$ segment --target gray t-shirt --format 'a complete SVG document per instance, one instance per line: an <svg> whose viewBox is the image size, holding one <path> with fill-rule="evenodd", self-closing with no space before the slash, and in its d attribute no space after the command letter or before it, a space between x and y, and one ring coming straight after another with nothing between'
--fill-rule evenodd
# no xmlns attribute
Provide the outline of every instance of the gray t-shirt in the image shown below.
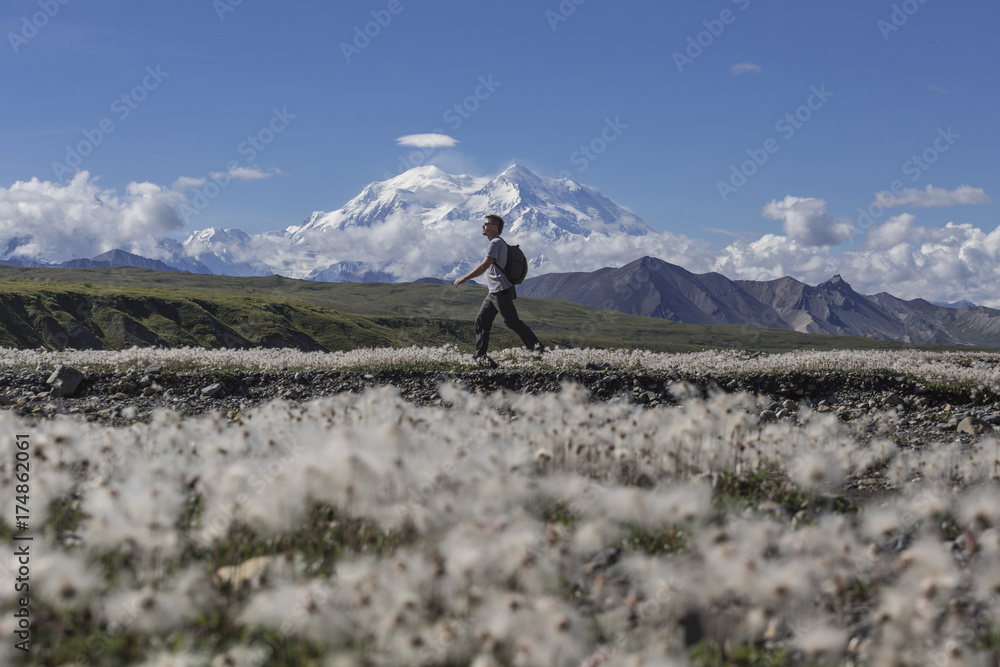
<svg viewBox="0 0 1000 667"><path fill-rule="evenodd" d="M511 282L503 275L499 267L506 266L508 255L508 251L506 243L499 237L495 237L489 244L486 256L494 258L494 264L489 267L486 272L488 284L488 291L491 293L498 292L509 288L513 286Z"/></svg>

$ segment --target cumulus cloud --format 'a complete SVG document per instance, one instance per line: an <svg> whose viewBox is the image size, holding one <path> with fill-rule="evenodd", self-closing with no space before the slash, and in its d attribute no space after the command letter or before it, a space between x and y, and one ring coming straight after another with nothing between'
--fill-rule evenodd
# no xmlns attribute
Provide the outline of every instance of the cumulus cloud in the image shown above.
<svg viewBox="0 0 1000 667"><path fill-rule="evenodd" d="M988 233L972 225L949 223L944 228L919 226L914 215L903 214L870 231L868 243L858 249L834 255L828 246L808 246L781 235L767 235L755 241L733 243L715 254L714 263L706 270L714 270L734 279L769 280L787 275L814 286L839 273L856 291L864 294L886 292L903 299L923 298L932 301L952 302L961 299L996 308L1000 307L1000 300L994 287L1000 279L1000 227ZM698 273L707 269L681 263L684 267Z"/></svg>
<svg viewBox="0 0 1000 667"><path fill-rule="evenodd" d="M850 237L854 230L853 224L844 219L837 219L828 214L825 201L821 199L796 197L788 195L784 200L773 200L764 206L761 212L763 216L783 223L783 229L788 237L805 246L825 246L836 245Z"/></svg>
<svg viewBox="0 0 1000 667"><path fill-rule="evenodd" d="M787 234L767 234L755 240L737 240L720 249L682 235L664 232L632 236L568 235L555 242L540 232L517 231L511 238L536 262L530 274L591 271L604 267L618 267L644 256L653 256L696 273L718 272L732 279L767 281L789 276L813 286L839 274L863 295L887 292L903 299L923 298L935 301L955 301L962 298L987 306L1000 307L995 287L1000 278L1000 229L987 234L971 225L950 224L942 228L918 226L916 217L903 213L872 230L867 245L836 254L829 245L809 244ZM265 258L275 271L284 275L297 275L338 262L363 262L406 281L429 275L449 279L465 273L480 260L486 245L475 224L458 221L447 225L425 227L401 213L371 227L349 227L312 235L305 244L315 253L308 263L303 260L300 247L292 239L255 236L251 254Z"/></svg>
<svg viewBox="0 0 1000 667"><path fill-rule="evenodd" d="M44 258L55 262L82 257L90 257L115 248L127 249L131 242L165 234L182 228L184 224L177 210L184 201L183 195L169 188L151 183L128 183L123 197L113 190L101 189L87 171L80 171L69 183L63 184L36 179L15 182L9 189L0 188L0 240L20 239L20 245L12 251L11 258ZM0 251L7 251L6 242Z"/></svg>
<svg viewBox="0 0 1000 667"><path fill-rule="evenodd" d="M722 249L669 231L631 236L567 235L556 242L542 231L511 231L512 237L536 263L531 275L553 272L592 271L602 267L618 267L648 254L696 273L718 272L732 279L771 280L788 276L815 286L838 273L862 294L890 293L904 299L922 298L949 302L964 299L992 307L1000 307L995 285L1000 281L1000 228L989 232L969 224L950 223L943 227L924 227L910 212L889 218L868 231L866 242L847 249L835 245L851 233L851 225L831 215L822 199L789 196L768 203L760 213L782 223L783 230L754 239L735 239ZM40 258L55 262L96 255L116 247L157 259L168 259L159 239L183 226L177 210L187 202L179 190L195 180L175 182L173 189L151 183L129 183L122 193L100 187L85 171L66 184L31 179L0 190L0 250L13 258ZM457 220L427 227L402 212L370 227L349 227L315 234L301 243L287 236L270 234L243 235L221 234L218 244L189 244L189 253L213 252L260 272L300 276L338 262L363 262L406 281L429 275L453 279L476 264L486 249L477 221Z"/></svg>
<svg viewBox="0 0 1000 667"><path fill-rule="evenodd" d="M982 205L991 204L992 200L982 188L976 188L966 185L961 185L953 190L928 185L924 190L916 188L908 188L897 194L887 191L876 192L876 202L887 208L907 206L916 207L939 207L959 205Z"/></svg>
<svg viewBox="0 0 1000 667"><path fill-rule="evenodd" d="M762 70L761 66L757 64L749 62L742 62L733 65L731 68L732 73L738 76L744 74L751 73L760 74Z"/></svg>
<svg viewBox="0 0 1000 667"><path fill-rule="evenodd" d="M420 148L447 148L454 147L459 141L447 135L432 133L426 133L424 134L416 134L401 136L396 139L398 145L415 147Z"/></svg>
<svg viewBox="0 0 1000 667"><path fill-rule="evenodd" d="M891 218L881 225L868 231L865 247L871 250L888 250L903 244L915 242L919 243L922 230L914 228L915 215L907 214L902 215Z"/></svg>

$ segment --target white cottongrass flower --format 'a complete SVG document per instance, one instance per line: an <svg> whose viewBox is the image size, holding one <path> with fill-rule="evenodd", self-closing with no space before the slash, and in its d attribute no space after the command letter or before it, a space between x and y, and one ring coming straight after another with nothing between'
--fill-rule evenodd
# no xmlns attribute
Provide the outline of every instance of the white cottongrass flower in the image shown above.
<svg viewBox="0 0 1000 667"><path fill-rule="evenodd" d="M32 590L46 606L69 611L87 608L112 632L140 635L154 646L186 632L205 614L222 614L241 625L325 645L331 662L489 664L506 659L524 664L663 664L684 659L683 621L725 609L726 629L708 628L720 642L759 641L765 631L819 661L840 659L853 588L873 590L872 664L894 660L919 664L925 643L956 664L981 656L961 629L964 604L989 612L1000 594L997 475L1000 446L993 438L901 450L885 437L895 421L876 414L854 424L800 408L798 419L758 424L759 398L679 390L680 404L649 409L625 402L591 402L584 388L569 384L548 395L470 393L455 385L441 387L443 406L412 406L391 388L339 395L299 405L277 401L246 412L237 424L218 414L191 418L159 411L146 423L119 430L60 418L34 424L0 411L0 426L18 434L30 428L37 458L32 461L32 505L40 498L69 511L33 525L48 546L32 559ZM547 353L545 362L568 368L595 360L689 373L769 372L774 370L891 368L943 381L997 384L996 353L825 353L749 356L734 351L668 355L628 351L560 350ZM786 476L800 492L826 489L884 462L899 490L859 508L859 515L835 515L814 503L802 524L749 508L720 517L711 481L765 474ZM124 366L169 362L254 368L373 363L464 363L465 355L441 348L306 355L284 351L129 350L122 354L0 353L6 360L102 359ZM336 544L335 579L317 577L313 566L331 564L329 554L302 554L295 540L308 529L324 539L356 527L378 542L377 555ZM237 645L215 656L151 653L142 660L254 663L253 647ZM684 545L668 553L644 553L621 537L659 533L677 526ZM10 460L0 463L0 498L13 498ZM82 519L58 537L46 526L79 510ZM959 539L946 544L940 526L947 516L958 520ZM250 589L227 590L251 570L261 574ZM260 543L227 544L237 526ZM622 640L610 648L591 630L596 622L605 634ZM796 627L799 618L821 618L815 627ZM14 593L6 587L0 595L6 610ZM110 571L107 562L126 563L122 572ZM534 362L513 352L510 363Z"/></svg>
<svg viewBox="0 0 1000 667"><path fill-rule="evenodd" d="M32 590L38 593L38 597L54 608L62 610L79 609L90 603L94 596L100 589L102 584L99 570L84 563L81 557L59 551L57 546L49 544L41 548L41 556L31 560ZM35 546L42 547L44 543Z"/></svg>
<svg viewBox="0 0 1000 667"><path fill-rule="evenodd" d="M254 594L239 617L239 622L250 627L276 630L286 636L291 636L333 647L337 646L349 636L351 629L345 615L339 607L328 582L324 580L313 580L301 583L282 583Z"/></svg>

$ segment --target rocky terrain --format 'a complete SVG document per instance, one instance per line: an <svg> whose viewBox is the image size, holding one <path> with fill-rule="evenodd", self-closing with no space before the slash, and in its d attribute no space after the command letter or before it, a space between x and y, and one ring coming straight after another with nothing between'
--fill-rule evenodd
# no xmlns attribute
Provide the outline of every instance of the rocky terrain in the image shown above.
<svg viewBox="0 0 1000 667"><path fill-rule="evenodd" d="M802 409L833 413L846 422L862 420L868 414L895 412L893 438L900 444L918 445L955 437L971 438L1000 428L1000 397L988 390L952 385L927 385L904 375L831 371L708 376L671 372L624 370L609 367L582 369L515 369L413 372L393 370L235 371L189 371L150 366L144 369L86 372L69 369L0 369L0 407L43 418L61 414L79 415L83 419L121 425L146 418L156 409L168 409L191 415L219 411L233 419L256 406L277 399L299 403L344 392L361 392L370 387L392 385L408 400L421 405L441 404L440 385L455 382L471 391L488 393L500 390L533 394L559 391L565 383L576 383L588 389L592 401L623 400L651 407L677 405L678 397L715 391L747 392L759 397L760 420L795 419Z"/></svg>

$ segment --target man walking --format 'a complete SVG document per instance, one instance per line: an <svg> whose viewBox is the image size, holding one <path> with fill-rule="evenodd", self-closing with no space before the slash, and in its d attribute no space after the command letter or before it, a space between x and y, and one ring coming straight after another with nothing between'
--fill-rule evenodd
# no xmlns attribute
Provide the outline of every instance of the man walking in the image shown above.
<svg viewBox="0 0 1000 667"><path fill-rule="evenodd" d="M466 275L454 281L455 287L485 273L487 277L488 293L476 318L476 346L474 358L479 365L494 368L499 365L487 355L490 334L494 319L499 311L505 325L517 334L529 350L542 351L543 347L531 329L519 318L513 302L516 297L515 288L502 270L507 264L508 249L506 243L500 237L505 222L499 215L487 215L482 227L482 234L489 239L487 254L483 261Z"/></svg>

